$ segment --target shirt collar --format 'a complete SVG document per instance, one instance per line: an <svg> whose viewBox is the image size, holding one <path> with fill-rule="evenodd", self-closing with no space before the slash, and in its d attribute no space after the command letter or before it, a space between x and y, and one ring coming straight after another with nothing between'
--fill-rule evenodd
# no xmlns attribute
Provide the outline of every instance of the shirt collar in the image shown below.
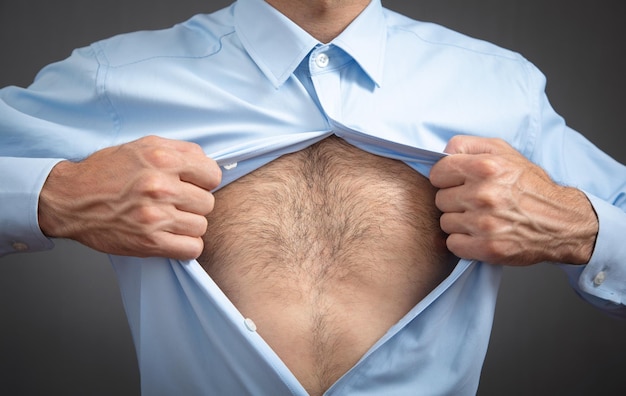
<svg viewBox="0 0 626 396"><path fill-rule="evenodd" d="M235 28L245 49L269 80L277 87L281 86L294 71L308 53L321 43L306 32L263 0L238 0L235 9ZM386 25L380 0L372 0L363 12L331 43L339 47L355 59L355 60L376 85L381 85L386 37Z"/></svg>

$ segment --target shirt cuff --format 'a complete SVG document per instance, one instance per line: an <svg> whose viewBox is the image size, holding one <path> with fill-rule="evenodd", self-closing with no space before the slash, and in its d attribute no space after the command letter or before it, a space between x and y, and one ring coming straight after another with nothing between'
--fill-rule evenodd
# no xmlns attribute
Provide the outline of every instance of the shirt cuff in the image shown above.
<svg viewBox="0 0 626 396"><path fill-rule="evenodd" d="M2 157L0 161L0 185L2 189L0 193L0 241L0 256L12 253L41 251L51 249L54 245L52 241L42 233L38 221L38 205L40 191L51 170L62 159L47 159L20 158Z"/></svg>
<svg viewBox="0 0 626 396"><path fill-rule="evenodd" d="M626 305L626 244L624 240L626 233L626 214L623 210L587 193L587 195L597 214L599 222L599 229L595 248L591 259L581 272L577 284L581 291L590 295L615 304Z"/></svg>

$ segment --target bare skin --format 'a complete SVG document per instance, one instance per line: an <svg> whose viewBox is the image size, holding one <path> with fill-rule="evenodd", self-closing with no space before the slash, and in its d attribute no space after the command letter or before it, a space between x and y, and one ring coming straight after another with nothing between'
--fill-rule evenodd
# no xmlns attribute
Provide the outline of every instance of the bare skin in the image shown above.
<svg viewBox="0 0 626 396"><path fill-rule="evenodd" d="M96 250L112 254L143 257L158 256L186 259L191 259L199 256L203 248L202 236L206 230L207 223L205 217L213 208L214 199L210 191L218 185L221 179L221 171L218 165L204 154L201 148L196 144L160 138L152 136L119 146L98 151L83 161L77 163L66 161L59 163L51 172L40 194L39 209L39 221L42 231L48 236L74 239Z"/></svg>
<svg viewBox="0 0 626 396"><path fill-rule="evenodd" d="M334 136L296 153L284 156L217 191L215 209L209 216L205 252L198 261L245 317L255 320L258 332L281 358L311 395L320 395L353 366L374 343L450 273L458 260L445 248L445 235L439 228L439 212L434 205L435 189L427 180L402 162L369 154Z"/></svg>
<svg viewBox="0 0 626 396"><path fill-rule="evenodd" d="M439 161L431 170L430 181L439 189L436 199L437 207L443 212L440 223L443 230L449 234L447 247L459 257L477 259L492 263L521 266L547 261L575 264L585 264L591 259L598 230L598 220L588 199L580 190L555 184L542 169L532 163L502 140L465 136L457 136L448 143L446 152L454 154Z"/></svg>
<svg viewBox="0 0 626 396"><path fill-rule="evenodd" d="M320 0L316 1L300 0L267 0L267 2L297 24L314 37L323 43L328 43L337 36L366 8L370 1L368 0Z"/></svg>

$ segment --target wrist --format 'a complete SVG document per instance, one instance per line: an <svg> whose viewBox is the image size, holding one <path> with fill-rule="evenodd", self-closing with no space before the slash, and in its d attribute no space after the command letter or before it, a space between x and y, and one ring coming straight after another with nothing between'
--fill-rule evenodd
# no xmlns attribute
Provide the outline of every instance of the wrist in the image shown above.
<svg viewBox="0 0 626 396"><path fill-rule="evenodd" d="M599 229L599 224L596 212L587 196L581 191L575 188L565 187L567 196L563 206L569 213L568 217L570 220L563 237L564 243L564 250L559 261L564 263L581 265L586 264L590 261L594 250Z"/></svg>
<svg viewBox="0 0 626 396"><path fill-rule="evenodd" d="M43 234L49 237L56 238L67 237L67 221L63 213L68 211L67 206L71 203L72 199L70 192L73 187L71 174L72 169L75 164L69 161L61 161L53 167L40 192L38 206L38 218L39 226Z"/></svg>

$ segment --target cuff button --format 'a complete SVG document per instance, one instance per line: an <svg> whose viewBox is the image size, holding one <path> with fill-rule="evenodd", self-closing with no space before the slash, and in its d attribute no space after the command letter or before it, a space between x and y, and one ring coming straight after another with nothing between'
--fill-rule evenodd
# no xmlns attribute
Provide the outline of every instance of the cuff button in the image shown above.
<svg viewBox="0 0 626 396"><path fill-rule="evenodd" d="M599 286L603 284L606 278L606 275L604 271L601 271L594 277L593 282L595 286Z"/></svg>
<svg viewBox="0 0 626 396"><path fill-rule="evenodd" d="M29 250L29 246L25 243L21 242L13 242L12 245L11 245L14 250L18 252L23 252Z"/></svg>

